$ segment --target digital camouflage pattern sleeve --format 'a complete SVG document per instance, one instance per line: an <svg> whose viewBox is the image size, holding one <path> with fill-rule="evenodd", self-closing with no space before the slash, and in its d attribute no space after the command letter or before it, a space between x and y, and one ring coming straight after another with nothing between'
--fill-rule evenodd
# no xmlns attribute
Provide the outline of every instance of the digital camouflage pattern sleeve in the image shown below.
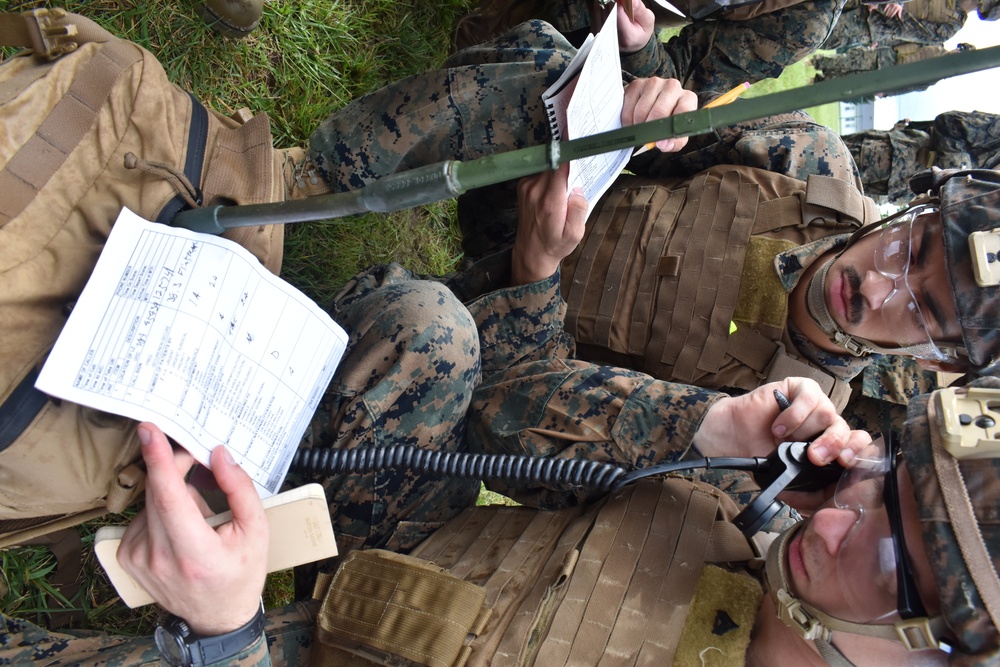
<svg viewBox="0 0 1000 667"><path fill-rule="evenodd" d="M698 21L688 25L665 43L659 42L654 35L645 48L632 54L622 54L622 66L628 73L640 77L656 76L679 79L685 88L703 95L711 92L713 97L728 91L745 81L752 83L768 78L778 78L785 68L812 54L827 38L840 13L844 0L808 0L745 20Z"/></svg>
<svg viewBox="0 0 1000 667"><path fill-rule="evenodd" d="M466 444L472 452L518 454L616 462L628 468L639 468L684 457L707 409L722 396L718 392L657 380L641 372L573 360L571 340L563 330L564 303L559 295L559 273L544 281L489 293L468 305L481 331L484 382L477 388L470 408ZM543 487L530 488L501 482L488 482L487 486L524 504L549 509L586 501L593 495L583 488L570 492Z"/></svg>

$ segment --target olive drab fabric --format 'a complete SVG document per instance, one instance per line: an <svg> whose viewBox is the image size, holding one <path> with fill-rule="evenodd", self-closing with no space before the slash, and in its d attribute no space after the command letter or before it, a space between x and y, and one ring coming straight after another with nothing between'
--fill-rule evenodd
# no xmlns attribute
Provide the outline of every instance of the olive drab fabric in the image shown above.
<svg viewBox="0 0 1000 667"><path fill-rule="evenodd" d="M731 630L714 636L714 644L725 648L724 664L741 665L762 594L760 583L747 573L746 564L755 562L757 552L730 521L739 511L734 502L716 488L679 478L642 481L589 505L544 512L524 507L494 506L469 508L443 526L407 556L378 551L354 552L336 574L319 583L316 592L322 603L316 619L325 664L409 664L399 658L434 667L502 665L596 665L614 655L614 664L698 665L699 646L721 612L732 620ZM725 580L727 599L712 595ZM699 599L706 603L704 613L695 614ZM371 622L391 616L391 623Z"/></svg>
<svg viewBox="0 0 1000 667"><path fill-rule="evenodd" d="M662 180L620 179L599 204L578 248L562 262L562 291L568 305L566 327L589 357L642 370L654 376L692 384L752 390L765 378L777 380L790 375L813 377L841 410L851 394L848 385L817 365L787 353L795 348L787 334L788 303L772 264L777 253L828 236L832 226L843 225L845 231L879 218L874 204L846 181L813 174L807 182L753 167L726 166L709 169L689 179Z"/></svg>
<svg viewBox="0 0 1000 667"><path fill-rule="evenodd" d="M86 282L114 222L123 206L150 220L167 222L182 209L203 204L272 202L285 199L284 155L273 148L267 116L226 118L208 109L171 81L153 55L137 45L115 37L87 19L57 10L41 10L25 14L0 14L0 42L29 49L0 65L0 220L0 302L5 319L0 352L0 545L16 543L128 505L140 491L143 474L135 464L140 450L131 421L45 397L33 387L34 379ZM241 229L230 237L254 253L273 273L280 269L284 228L279 225Z"/></svg>

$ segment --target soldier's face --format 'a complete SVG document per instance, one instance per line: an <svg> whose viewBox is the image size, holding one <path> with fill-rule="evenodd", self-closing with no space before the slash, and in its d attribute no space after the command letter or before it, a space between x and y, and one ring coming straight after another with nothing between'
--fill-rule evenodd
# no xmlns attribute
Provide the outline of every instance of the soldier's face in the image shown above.
<svg viewBox="0 0 1000 667"><path fill-rule="evenodd" d="M880 508L880 497L867 499L868 509L848 508L832 499L805 521L789 544L785 555L790 585L797 598L836 618L862 623L891 623L899 619L897 592L898 585L889 518L884 506ZM933 575L921 537L917 509L909 476L902 465L897 472L902 535L897 535L898 544L905 547L909 560L909 568L927 612L933 615L940 609ZM871 484L872 496L880 496L882 489L878 484ZM856 493L863 494L866 490L861 486Z"/></svg>
<svg viewBox="0 0 1000 667"><path fill-rule="evenodd" d="M825 297L831 315L845 332L888 348L929 345L931 352L936 349L932 342L960 341L961 337L946 264L940 221L937 212L933 211L916 217L912 221L866 235L835 259L827 276Z"/></svg>

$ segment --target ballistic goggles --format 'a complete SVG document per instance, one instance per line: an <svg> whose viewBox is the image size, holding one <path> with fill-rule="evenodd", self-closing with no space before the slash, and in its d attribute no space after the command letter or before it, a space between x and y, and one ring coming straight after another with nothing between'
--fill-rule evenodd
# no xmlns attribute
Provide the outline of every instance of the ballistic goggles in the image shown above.
<svg viewBox="0 0 1000 667"><path fill-rule="evenodd" d="M893 332L896 342L911 355L925 360L959 363L952 352L955 346L948 346L948 353L934 341L934 329L930 324L933 314L921 302L922 288L914 289L916 280L911 280L911 273L920 269L930 243L941 243L943 231L937 207L932 205L922 205L910 208L882 229L876 232L878 243L875 250L874 265L879 274L893 283L892 291L882 302L879 312L887 331ZM944 326L939 326L935 331L941 331Z"/></svg>
<svg viewBox="0 0 1000 667"><path fill-rule="evenodd" d="M838 577L857 622L868 623L890 622L894 618L908 619L927 617L912 570L904 536L898 481L897 451L887 436L876 440L860 453L854 464L843 473L836 487L833 505L838 509L856 514L855 523L842 542L838 556Z"/></svg>

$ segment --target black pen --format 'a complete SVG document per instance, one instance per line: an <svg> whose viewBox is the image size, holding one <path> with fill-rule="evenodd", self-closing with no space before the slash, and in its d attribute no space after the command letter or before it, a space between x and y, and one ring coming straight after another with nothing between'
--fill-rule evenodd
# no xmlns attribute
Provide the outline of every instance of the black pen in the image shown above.
<svg viewBox="0 0 1000 667"><path fill-rule="evenodd" d="M790 407L791 403L787 397L780 390L776 389L773 392L773 393L779 407L779 411L783 411Z"/></svg>

